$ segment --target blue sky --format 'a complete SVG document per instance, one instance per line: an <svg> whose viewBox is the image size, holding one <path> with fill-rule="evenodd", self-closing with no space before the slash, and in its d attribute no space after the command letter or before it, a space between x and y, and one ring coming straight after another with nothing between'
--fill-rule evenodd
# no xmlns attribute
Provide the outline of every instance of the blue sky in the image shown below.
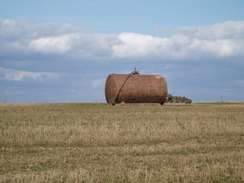
<svg viewBox="0 0 244 183"><path fill-rule="evenodd" d="M9 19L23 18L29 21L37 23L43 22L54 23L62 23L77 24L83 26L92 31L102 33L110 33L133 32L151 34L155 34L157 28L164 27L176 27L199 25L207 25L224 22L228 20L243 20L243 8L244 2L241 0L235 0L234 3L230 0L208 0L204 1L188 0L183 1L177 0L154 0L150 1L146 0L126 0L122 1L106 0L93 0L89 1L81 0L72 0L68 1L64 0L44 0L40 1L24 0L20 2L16 0L1 0L1 8L0 6L1 17Z"/></svg>
<svg viewBox="0 0 244 183"><path fill-rule="evenodd" d="M244 1L240 0L231 1L227 0L202 1L188 0L184 1L178 0L150 0L118 1L106 0L102 1L94 0L89 1L77 0L66 1L62 0L44 0L40 1L26 0L21 1L13 0L0 0L0 101L5 97L9 103L31 102L105 102L104 87L107 75L113 73L129 73L136 67L143 74L160 74L165 76L168 83L169 93L179 96L185 96L197 101L208 101L229 100L244 101L244 14L243 10Z"/></svg>

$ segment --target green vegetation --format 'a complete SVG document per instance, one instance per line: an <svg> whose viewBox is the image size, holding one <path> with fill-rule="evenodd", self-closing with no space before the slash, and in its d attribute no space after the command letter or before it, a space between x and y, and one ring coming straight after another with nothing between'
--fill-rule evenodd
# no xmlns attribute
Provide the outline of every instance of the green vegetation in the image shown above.
<svg viewBox="0 0 244 183"><path fill-rule="evenodd" d="M244 182L244 114L244 103L210 103L189 105L185 104L167 104L163 106L156 104L124 104L113 106L105 104L84 104L75 103L71 104L0 104L0 182L139 182L193 182Z"/></svg>

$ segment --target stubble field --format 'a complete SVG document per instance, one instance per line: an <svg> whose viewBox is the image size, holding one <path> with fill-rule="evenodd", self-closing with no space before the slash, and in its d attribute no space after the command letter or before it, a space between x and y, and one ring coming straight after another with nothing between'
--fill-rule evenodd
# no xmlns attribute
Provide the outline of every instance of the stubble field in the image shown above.
<svg viewBox="0 0 244 183"><path fill-rule="evenodd" d="M0 182L134 182L138 183L145 182L222 182L244 182L244 103L217 103L182 105L166 105L162 106L149 104L131 105L120 105L112 106L104 104L96 104L68 103L66 104L0 104Z"/></svg>

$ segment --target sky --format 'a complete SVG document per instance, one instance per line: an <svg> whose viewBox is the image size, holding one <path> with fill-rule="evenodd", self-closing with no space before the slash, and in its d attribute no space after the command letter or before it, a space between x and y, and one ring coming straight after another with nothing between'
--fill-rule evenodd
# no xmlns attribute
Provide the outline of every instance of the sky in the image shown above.
<svg viewBox="0 0 244 183"><path fill-rule="evenodd" d="M103 0L44 0L40 1L28 0L0 0L0 103L5 99L10 103L39 103L74 102L105 102L105 84L107 76L112 73L121 74L129 74L136 67L140 74L157 74L162 75L166 78L168 86L168 92L176 96L186 96L195 102L204 101L244 101L244 0L207 0L203 1L189 0L125 0L121 1Z"/></svg>

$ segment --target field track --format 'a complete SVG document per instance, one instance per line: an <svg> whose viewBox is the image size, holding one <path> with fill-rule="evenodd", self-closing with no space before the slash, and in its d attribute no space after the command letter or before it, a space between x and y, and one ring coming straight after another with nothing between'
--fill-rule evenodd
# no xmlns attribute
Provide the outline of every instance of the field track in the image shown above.
<svg viewBox="0 0 244 183"><path fill-rule="evenodd" d="M106 104L80 103L21 104L0 104L0 182L134 182L170 182L174 183L181 182L213 182L217 183L233 182L240 183L244 181L244 102L220 102L218 103L197 103L189 105L179 104L167 104L163 106L156 104L134 104L128 105L124 104L112 106Z"/></svg>

